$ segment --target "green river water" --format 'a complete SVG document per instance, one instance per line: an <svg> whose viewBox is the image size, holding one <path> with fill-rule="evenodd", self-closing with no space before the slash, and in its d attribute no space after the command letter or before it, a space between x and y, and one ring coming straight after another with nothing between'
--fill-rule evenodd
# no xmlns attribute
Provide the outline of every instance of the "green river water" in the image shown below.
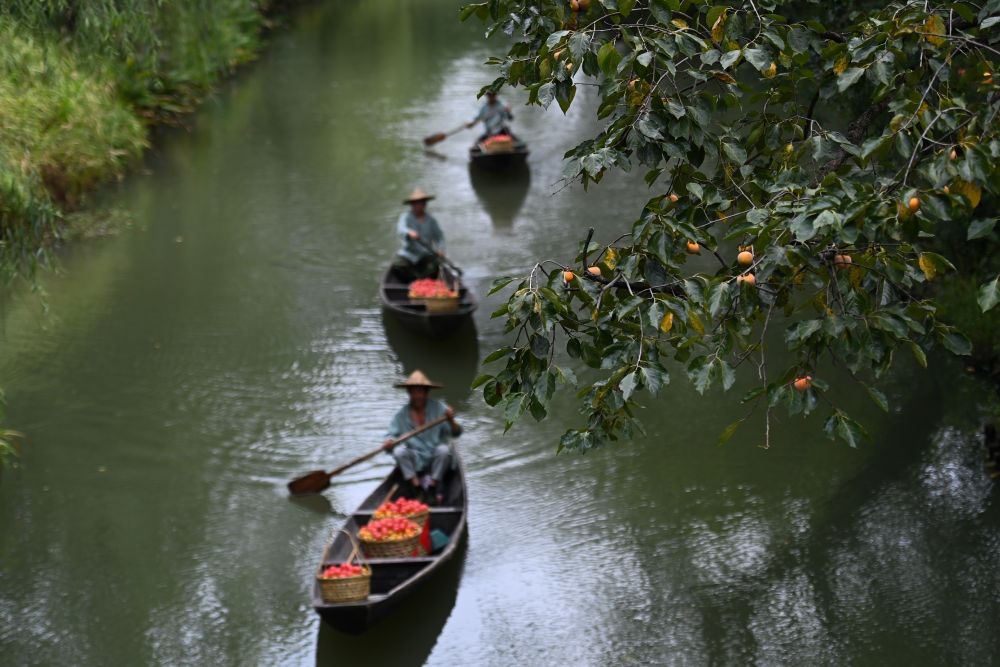
<svg viewBox="0 0 1000 667"><path fill-rule="evenodd" d="M824 411L808 419L777 414L768 451L759 414L722 447L715 444L721 430L744 414L736 399L747 387L699 396L674 368L674 383L640 415L648 435L583 455L555 452L561 432L580 423L570 395L555 399L548 421L519 423L505 434L503 416L468 388L486 355L506 342L501 321L489 319L501 297L487 295L494 277L523 274L538 259L569 260L590 226L603 244L625 231L649 195L641 174L613 175L588 191L561 183L561 155L593 129L594 87L582 86L571 112L524 107L524 90L505 92L515 111L514 129L530 143L529 169L510 178L489 178L469 168L466 155L475 131L459 132L425 152L422 137L455 128L474 112L477 90L496 76L483 62L504 45L484 40L480 24L457 22L459 3L445 0L322 3L299 12L261 58L218 91L182 130L162 132L141 170L101 196L133 222L121 235L64 249L61 272L44 280L49 315L30 294L6 298L0 335L0 384L8 395L8 425L29 435L21 459L0 477L0 664L9 665L890 665L1000 665L1000 513L977 431L984 391L957 362L935 360L923 371L904 358L883 386L894 408L883 414L844 378L826 368L834 397L867 425L873 441L855 449L821 434ZM333 468L375 448L405 394L391 386L417 367L446 387L436 394L454 406L466 431L458 442L469 477L469 533L457 562L364 636L349 636L324 625L309 604L310 583L328 536L391 467L382 455L340 474L320 497L290 499L285 484L308 470ZM414 186L436 194L430 208L444 228L450 253L482 301L473 325L441 343L415 337L381 312L377 280L397 248L395 221Z"/></svg>

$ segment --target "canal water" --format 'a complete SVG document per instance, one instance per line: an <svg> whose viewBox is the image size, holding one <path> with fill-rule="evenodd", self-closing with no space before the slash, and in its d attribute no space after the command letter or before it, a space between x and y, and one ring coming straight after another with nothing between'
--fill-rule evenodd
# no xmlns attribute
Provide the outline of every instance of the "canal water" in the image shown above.
<svg viewBox="0 0 1000 667"><path fill-rule="evenodd" d="M233 78L181 129L163 132L141 170L103 195L107 205L132 222L121 235L64 249L61 272L44 280L46 313L35 294L6 297L0 341L0 383L8 397L8 425L27 434L23 456L0 476L0 663L14 665L846 665L986 665L1000 662L1000 512L977 429L988 393L956 362L934 359L926 372L902 356L883 386L894 407L883 414L834 369L822 369L835 400L865 423L873 439L855 449L822 435L823 410L809 419L776 414L768 450L759 413L721 447L718 434L746 411L736 401L753 377L727 395L694 393L677 367L672 385L641 414L647 435L582 455L555 451L560 434L581 422L570 395L555 399L548 421L519 423L505 433L503 416L468 388L486 355L509 340L493 313L502 295L487 295L495 277L524 274L538 259L569 261L590 227L604 244L625 231L649 194L640 174L610 176L588 191L560 182L562 154L592 130L595 87L585 80L570 113L526 107L521 89L503 93L514 108L513 127L531 146L527 170L502 179L471 171L466 157L475 130L459 131L427 152L421 138L458 127L474 112L478 88L495 78L485 59L504 48L475 22L462 24L453 0L328 2L300 11L257 63ZM469 475L469 533L457 562L362 637L346 635L323 624L309 603L310 584L327 538L391 467L382 454L345 472L319 497L290 499L285 483L311 469L332 469L377 447L405 393L391 386L418 367L445 387L436 394L454 406L466 431L457 443ZM397 248L394 223L414 187L436 194L429 208L445 229L449 252L482 302L473 323L443 343L419 339L382 313L377 280Z"/></svg>

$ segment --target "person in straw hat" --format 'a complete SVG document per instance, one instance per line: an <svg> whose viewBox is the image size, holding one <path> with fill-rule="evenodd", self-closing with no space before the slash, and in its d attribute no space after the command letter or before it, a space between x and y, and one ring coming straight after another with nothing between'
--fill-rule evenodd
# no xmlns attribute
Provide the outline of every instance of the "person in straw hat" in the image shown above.
<svg viewBox="0 0 1000 667"><path fill-rule="evenodd" d="M482 121L484 126L484 132L479 139L479 142L489 137L502 134L507 135L511 134L508 123L513 117L509 104L498 97L496 90L487 90L486 95L486 100L482 102L475 115L464 124L466 128L472 127L475 123Z"/></svg>
<svg viewBox="0 0 1000 667"><path fill-rule="evenodd" d="M397 235L401 238L402 245L393 263L394 272L401 281L408 282L437 275L440 269L445 249L445 240L443 232L434 216L427 212L427 202L435 197L416 187L411 194L403 203L410 205L410 210L400 215L397 224Z"/></svg>
<svg viewBox="0 0 1000 667"><path fill-rule="evenodd" d="M403 382L395 383L395 387L406 388L410 400L398 410L390 423L383 447L393 455L404 479L409 481L412 486L405 493L414 498L423 497L441 504L444 494L443 479L446 472L458 465L450 444L451 437L458 437L462 432L461 426L456 422L454 409L441 400L429 398L430 389L443 387L437 383L431 382L423 372L416 370ZM392 447L396 438L442 416L448 417L445 421Z"/></svg>

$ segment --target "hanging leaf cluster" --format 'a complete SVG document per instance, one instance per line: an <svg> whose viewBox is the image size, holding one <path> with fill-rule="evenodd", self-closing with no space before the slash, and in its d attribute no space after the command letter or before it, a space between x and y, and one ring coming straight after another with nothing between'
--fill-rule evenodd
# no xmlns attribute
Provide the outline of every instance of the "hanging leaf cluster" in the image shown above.
<svg viewBox="0 0 1000 667"><path fill-rule="evenodd" d="M490 86L524 86L531 103L568 110L580 85L599 86L601 131L566 153L564 177L591 187L610 170L640 170L654 193L616 240L585 238L564 257L541 260L526 277L499 279L493 289L516 288L494 317L505 318L514 342L486 359L504 367L476 378L488 404L502 406L509 427L526 412L541 420L557 387L576 386L585 423L563 435L560 445L583 451L638 431L639 395L657 396L679 367L697 392L731 388L742 373L755 385L743 398L750 413L782 407L792 414L809 414L821 406L828 410L825 431L854 445L866 437L863 427L835 404L823 373L836 365L849 371L883 410L889 403L875 385L902 349L923 364L936 346L962 356L972 351L968 338L941 318L933 296L934 281L954 268L954 247L941 241L943 231L960 229L976 252L995 250L1000 174L1000 1L894 3L820 23L817 4L767 1L718 5L690 0L491 0L466 6L461 13L513 38L508 54L492 60L501 74ZM978 302L985 311L1000 302L1000 278L983 274ZM765 341L781 340L793 361L778 369L768 366ZM723 432L720 442L731 436L739 422Z"/></svg>

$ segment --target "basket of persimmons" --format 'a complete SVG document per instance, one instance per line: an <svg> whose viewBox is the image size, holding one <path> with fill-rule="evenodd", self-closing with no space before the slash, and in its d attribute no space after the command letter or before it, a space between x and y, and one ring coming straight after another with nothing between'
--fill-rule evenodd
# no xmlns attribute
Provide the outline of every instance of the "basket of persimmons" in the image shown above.
<svg viewBox="0 0 1000 667"><path fill-rule="evenodd" d="M374 519L360 528L358 536L365 556L371 558L394 558L411 556L415 552L421 530L421 526L406 518L400 517L387 517L389 518Z"/></svg>
<svg viewBox="0 0 1000 667"><path fill-rule="evenodd" d="M323 601L329 603L349 602L365 600L370 595L371 569L367 564L362 562L358 554L359 545L348 531L344 531L348 536L355 548L344 562L331 564L321 564L317 577Z"/></svg>
<svg viewBox="0 0 1000 667"><path fill-rule="evenodd" d="M457 310L459 301L459 296L457 291L450 288L444 281L432 278L423 278L410 283L408 295L410 299L422 301L428 312L449 312Z"/></svg>
<svg viewBox="0 0 1000 667"><path fill-rule="evenodd" d="M422 529L428 518L429 514L429 505L414 499L402 498L384 502L375 511L373 515L373 519L393 518L400 517L408 519L416 524Z"/></svg>

